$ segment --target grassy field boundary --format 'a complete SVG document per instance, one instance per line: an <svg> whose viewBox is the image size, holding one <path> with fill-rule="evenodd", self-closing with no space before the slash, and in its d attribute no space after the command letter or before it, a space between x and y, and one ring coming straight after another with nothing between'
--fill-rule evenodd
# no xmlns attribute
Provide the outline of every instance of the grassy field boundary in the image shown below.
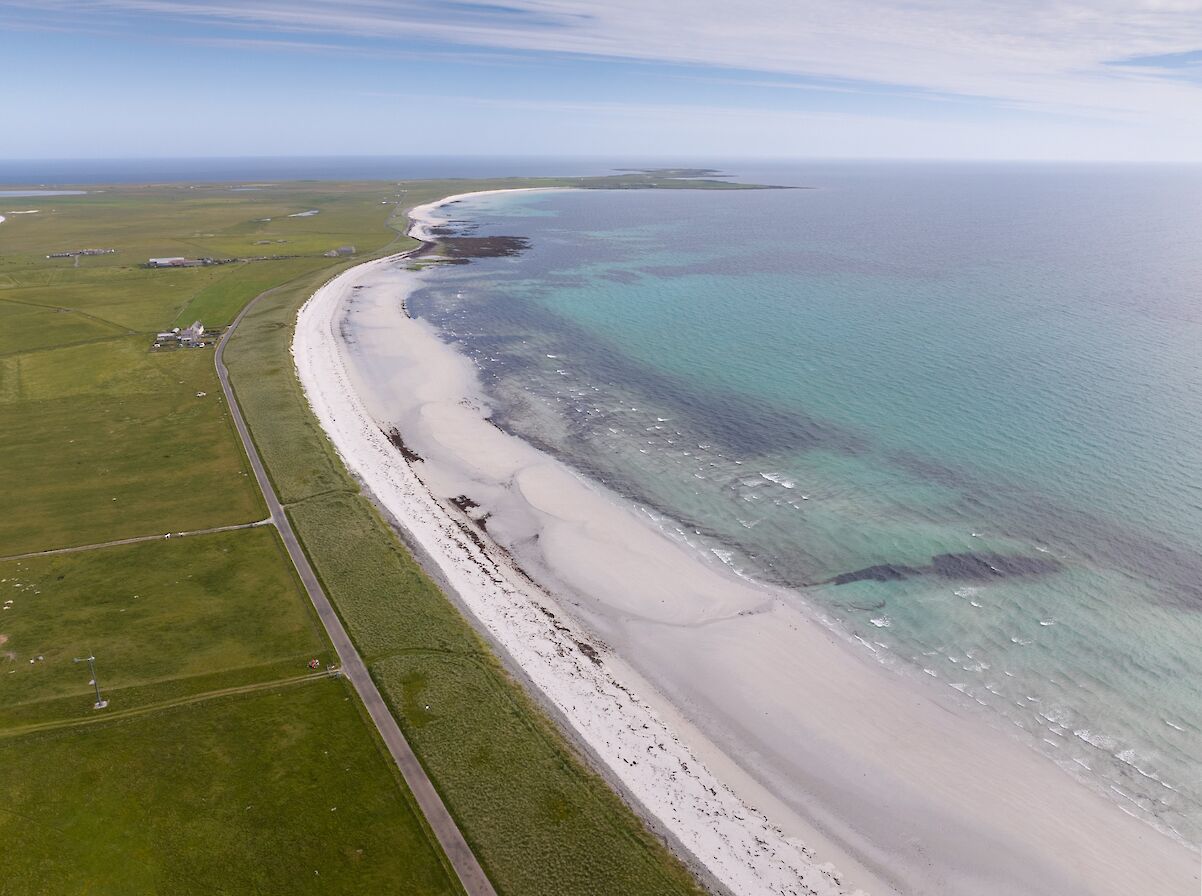
<svg viewBox="0 0 1202 896"><path fill-rule="evenodd" d="M219 698L299 685L328 677L334 673L318 672L312 674L258 682L193 694L188 696L139 706L132 709L96 714L89 717L69 719L12 727L0 728L0 738L8 738L54 730L117 722L173 708L195 704Z"/></svg>

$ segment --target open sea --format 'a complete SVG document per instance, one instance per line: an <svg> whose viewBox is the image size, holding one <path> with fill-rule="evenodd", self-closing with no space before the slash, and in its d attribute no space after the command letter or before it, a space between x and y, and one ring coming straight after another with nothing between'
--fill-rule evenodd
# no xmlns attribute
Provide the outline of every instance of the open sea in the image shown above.
<svg viewBox="0 0 1202 896"><path fill-rule="evenodd" d="M466 200L443 210L458 235L523 237L515 253L439 267L409 304L476 360L499 423L653 513L668 530L750 578L783 585L885 662L908 666L988 709L994 719L1135 814L1189 843L1202 843L1202 172L1200 168L975 164L816 163L738 168L742 180L811 187L776 191L630 191L513 195Z"/></svg>

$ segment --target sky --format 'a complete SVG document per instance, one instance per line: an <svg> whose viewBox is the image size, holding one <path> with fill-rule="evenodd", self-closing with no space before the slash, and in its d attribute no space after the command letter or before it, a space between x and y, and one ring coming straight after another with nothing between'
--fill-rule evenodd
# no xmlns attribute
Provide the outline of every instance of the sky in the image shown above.
<svg viewBox="0 0 1202 896"><path fill-rule="evenodd" d="M644 158L881 158L1202 161L1202 0L821 0L502 0L496 3L431 0L0 0L0 159L291 155L608 155Z"/></svg>

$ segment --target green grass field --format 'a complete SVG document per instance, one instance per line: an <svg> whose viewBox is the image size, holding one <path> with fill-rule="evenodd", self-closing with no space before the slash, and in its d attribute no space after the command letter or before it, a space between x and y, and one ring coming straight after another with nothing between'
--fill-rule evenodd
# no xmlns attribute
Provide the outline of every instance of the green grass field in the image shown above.
<svg viewBox="0 0 1202 896"><path fill-rule="evenodd" d="M250 299L267 292L233 337L225 356L255 441L322 581L403 729L501 896L650 896L702 892L687 871L585 763L417 565L346 473L304 403L288 352L295 311L319 283L363 258L413 245L399 233L402 209L452 193L509 186L713 188L726 185L628 173L613 178L278 185L247 192L220 185L116 186L82 196L38 198L36 213L0 223L0 492L8 498L0 524L0 663L0 894L286 893L436 894L461 892L350 688L340 680L308 673L307 660L333 661L332 652L272 527L179 537L179 532L252 523L267 515L222 400L210 349L151 350L155 331L200 321L226 326ZM152 270L139 266L150 256L173 256L260 259L185 269ZM94 651L109 707L96 711L86 667L72 661ZM148 535L151 540L50 556L16 555ZM54 260L46 254L96 247L118 249L115 254ZM355 245L354 259L325 257L326 250Z"/></svg>
<svg viewBox="0 0 1202 896"><path fill-rule="evenodd" d="M92 649L101 657L100 675L113 711L137 708L160 698L157 692L165 689L168 696L206 690L205 683L212 675L236 670L240 684L306 673L305 662L315 657L331 663L334 659L293 575L274 529L266 527L22 560L0 561L0 637L0 654L11 666L0 675L0 706L12 713L49 701L69 718L91 715L92 691L86 669L71 661Z"/></svg>
<svg viewBox="0 0 1202 896"><path fill-rule="evenodd" d="M254 522L267 515L221 396L210 349L151 351L155 331L200 317L210 326L227 324L251 296L333 262L319 252L358 239L388 240L376 185L321 188L333 212L326 218L285 218L315 202L312 187L281 189L277 195L235 194L224 188L114 188L98 195L46 199L37 214L12 218L0 227L0 493L7 498L0 520L0 557L150 535L153 541L0 561L0 894L372 893L452 894L461 892L353 693L344 682L309 672L307 661L334 662L334 655L272 527L166 539L162 534ZM177 270L148 270L137 265L151 255L243 257L267 253L254 241L274 232L306 257ZM72 661L94 651L108 708L95 711L87 666ZM98 246L118 248L117 255L47 260L50 252ZM284 214L276 229L258 219Z"/></svg>
<svg viewBox="0 0 1202 896"><path fill-rule="evenodd" d="M23 512L0 515L0 549L2 555L253 521L266 516L225 409L209 349L151 353L145 333L96 342L10 355L0 360L0 490Z"/></svg>
<svg viewBox="0 0 1202 896"><path fill-rule="evenodd" d="M243 695L223 697L96 725L0 739L0 894L7 896L127 896L131 894L411 894L415 896L450 896L459 892L429 844L428 833L364 725L352 690L342 681L325 679Z"/></svg>

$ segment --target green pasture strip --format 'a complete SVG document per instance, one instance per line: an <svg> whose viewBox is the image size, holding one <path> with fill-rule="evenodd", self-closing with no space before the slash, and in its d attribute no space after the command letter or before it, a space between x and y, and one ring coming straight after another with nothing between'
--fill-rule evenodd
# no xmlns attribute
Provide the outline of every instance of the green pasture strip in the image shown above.
<svg viewBox="0 0 1202 896"><path fill-rule="evenodd" d="M252 480L221 396L209 348L152 354L144 337L130 337L0 359L0 491L19 512L0 515L0 555L113 540L126 537L204 528L263 519L267 511Z"/></svg>
<svg viewBox="0 0 1202 896"><path fill-rule="evenodd" d="M302 674L311 658L334 659L274 528L264 527L0 563L0 708L73 696L78 710L91 706L88 670L72 660L95 653L102 684L113 696L123 689L140 688L143 702L156 692L147 685L180 680L183 686L205 687L206 676L227 670L242 670L249 681L278 665L286 666L285 674ZM113 708L133 708L114 697Z"/></svg>
<svg viewBox="0 0 1202 896"><path fill-rule="evenodd" d="M450 896L461 892L390 764L366 729L353 692L343 680L324 679L176 707L139 717L0 740L0 894L15 896L195 894L405 894L409 896Z"/></svg>

